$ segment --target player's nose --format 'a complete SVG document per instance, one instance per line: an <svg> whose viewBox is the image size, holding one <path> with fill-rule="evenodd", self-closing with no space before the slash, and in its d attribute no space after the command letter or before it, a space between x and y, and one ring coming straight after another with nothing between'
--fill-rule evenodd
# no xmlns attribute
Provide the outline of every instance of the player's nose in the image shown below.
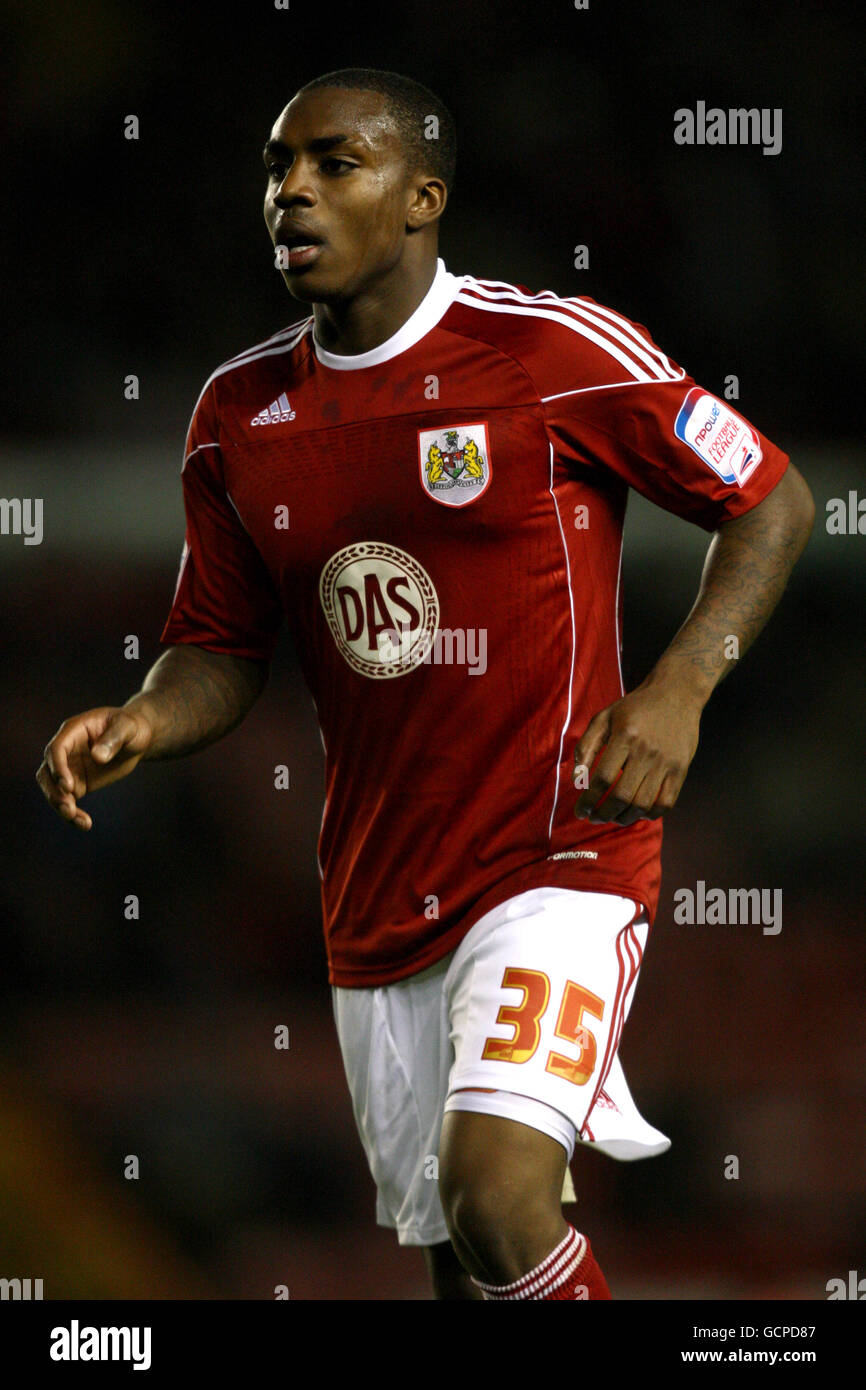
<svg viewBox="0 0 866 1390"><path fill-rule="evenodd" d="M288 208L296 201L302 201L309 205L315 202L315 193L309 178L300 168L298 162L286 171L283 179L273 193L273 200L276 206L281 209Z"/></svg>

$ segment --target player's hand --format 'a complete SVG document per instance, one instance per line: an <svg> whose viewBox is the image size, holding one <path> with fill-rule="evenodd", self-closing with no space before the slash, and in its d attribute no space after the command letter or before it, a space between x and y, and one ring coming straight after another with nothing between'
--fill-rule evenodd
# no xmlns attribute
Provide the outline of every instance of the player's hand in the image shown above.
<svg viewBox="0 0 866 1390"><path fill-rule="evenodd" d="M641 819L657 819L675 804L697 747L701 707L692 698L662 686L639 688L595 715L575 748L575 787L582 790L575 807L575 815L597 824L630 825Z"/></svg>
<svg viewBox="0 0 866 1390"><path fill-rule="evenodd" d="M119 707L99 707L65 720L45 749L43 761L36 774L36 780L47 800L62 818L85 830L92 828L92 818L77 804L85 794L105 786L129 774L145 754L152 740L152 726L142 712Z"/></svg>

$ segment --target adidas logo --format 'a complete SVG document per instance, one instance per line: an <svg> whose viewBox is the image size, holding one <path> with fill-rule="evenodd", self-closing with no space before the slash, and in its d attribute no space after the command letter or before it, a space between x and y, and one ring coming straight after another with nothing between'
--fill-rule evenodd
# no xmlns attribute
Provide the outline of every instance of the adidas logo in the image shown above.
<svg viewBox="0 0 866 1390"><path fill-rule="evenodd" d="M249 424L253 426L273 424L294 420L296 412L291 409L288 398L285 393L281 393L279 397L257 415L252 418Z"/></svg>

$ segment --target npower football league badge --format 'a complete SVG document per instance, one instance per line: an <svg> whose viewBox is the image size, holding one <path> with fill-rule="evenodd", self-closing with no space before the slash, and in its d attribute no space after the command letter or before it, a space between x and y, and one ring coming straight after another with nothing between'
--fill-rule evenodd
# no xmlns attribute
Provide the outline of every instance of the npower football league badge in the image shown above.
<svg viewBox="0 0 866 1390"><path fill-rule="evenodd" d="M676 436L689 446L725 483L742 486L762 460L762 450L755 431L721 400L697 386L689 390L680 407L674 426Z"/></svg>

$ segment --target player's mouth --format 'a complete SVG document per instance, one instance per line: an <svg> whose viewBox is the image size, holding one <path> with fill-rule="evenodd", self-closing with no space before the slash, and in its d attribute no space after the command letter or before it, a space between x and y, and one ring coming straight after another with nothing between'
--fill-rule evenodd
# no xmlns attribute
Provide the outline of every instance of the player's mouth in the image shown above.
<svg viewBox="0 0 866 1390"><path fill-rule="evenodd" d="M298 269L309 265L317 259L322 249L321 243L301 245L289 249L288 260L288 269Z"/></svg>
<svg viewBox="0 0 866 1390"><path fill-rule="evenodd" d="M276 245L285 247L288 253L288 269L294 270L303 268L313 263L320 255L323 244L320 238L306 230L288 227L278 231Z"/></svg>

